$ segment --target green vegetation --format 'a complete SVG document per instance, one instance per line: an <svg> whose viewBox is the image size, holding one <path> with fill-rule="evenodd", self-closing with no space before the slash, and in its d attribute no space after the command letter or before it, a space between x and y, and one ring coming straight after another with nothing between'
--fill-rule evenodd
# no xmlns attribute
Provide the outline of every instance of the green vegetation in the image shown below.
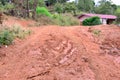
<svg viewBox="0 0 120 80"><path fill-rule="evenodd" d="M97 25L101 24L100 18L96 16L97 17L94 17L88 18L83 21L83 25L86 26L90 26Z"/></svg>
<svg viewBox="0 0 120 80"><path fill-rule="evenodd" d="M66 2L68 0L45 0L47 1L51 4L49 5L53 5L57 3L61 3L61 4Z"/></svg>
<svg viewBox="0 0 120 80"><path fill-rule="evenodd" d="M68 2L70 3L59 4L61 3L56 3L54 7L55 12L60 13L58 14L63 13L73 13L71 14L76 15L76 12L77 8L74 2Z"/></svg>
<svg viewBox="0 0 120 80"><path fill-rule="evenodd" d="M26 35L30 35L31 31L29 30L25 30L19 27L15 26L11 28L6 28L1 30L0 33L0 45L8 45L12 44L15 38L20 38L21 39L25 38Z"/></svg>
<svg viewBox="0 0 120 80"><path fill-rule="evenodd" d="M116 11L115 14L118 18L117 19L115 23L118 24L120 24L120 6L118 6Z"/></svg>
<svg viewBox="0 0 120 80"><path fill-rule="evenodd" d="M4 6L1 2L0 5L0 11L2 12L6 12L7 13L14 8L14 4L10 3L6 3Z"/></svg>
<svg viewBox="0 0 120 80"><path fill-rule="evenodd" d="M31 33L31 31L29 30L25 30L18 26L13 26L13 27L9 29L11 33L14 37L14 38L18 38L22 39L25 38L26 35L30 35Z"/></svg>
<svg viewBox="0 0 120 80"><path fill-rule="evenodd" d="M120 7L114 4L113 3L111 0L101 0L97 3L99 4L95 4L95 0L74 0L79 2L66 2L69 0L11 0L11 4L9 1L10 0L0 0L0 12L6 13L11 15L14 16L26 18L30 18L36 20L41 19L39 18L43 19L43 17L45 17L45 18L42 22L46 20L49 21L50 21L52 25L56 20L56 24L61 25L61 24L64 25L71 23L72 26L75 22L74 22L75 21L76 21L77 24L77 21L76 20L74 20L76 17L77 18L76 16L79 16L81 12L82 13L89 13L106 14L110 14L118 16L117 23L119 23L120 21L120 14L119 16L120 12ZM73 19L70 18L68 16L64 16L64 14L69 14L73 15L72 17ZM56 17L59 19L54 19L54 14L55 14L58 13L59 17ZM90 25L94 25L93 23L89 24ZM48 20L47 19L47 18L48 16ZM67 20L70 19L71 19L71 20ZM73 20L73 24L72 21L72 20ZM68 21L70 22L65 22ZM45 15L46 16L47 16L46 18ZM47 24L46 22L45 24ZM99 24L98 22L97 24ZM65 20L62 20L63 19ZM48 23L49 25L49 22Z"/></svg>
<svg viewBox="0 0 120 80"><path fill-rule="evenodd" d="M71 3L65 3L64 6L65 4L64 11L64 12L71 13L74 15L76 15L77 7L74 2L69 2Z"/></svg>
<svg viewBox="0 0 120 80"><path fill-rule="evenodd" d="M40 18L37 18L37 22L39 23L35 24L38 26L43 25L55 25L66 26L70 26L79 25L79 21L76 17L75 19L74 16L70 14L56 14L58 13L54 14L53 13L52 17L48 17L44 15L45 16L42 15L38 17Z"/></svg>
<svg viewBox="0 0 120 80"><path fill-rule="evenodd" d="M79 20L77 18L73 18L75 17L70 14L55 14L54 17L55 24L62 26L70 26L79 25Z"/></svg>
<svg viewBox="0 0 120 80"><path fill-rule="evenodd" d="M112 1L108 0L100 0L99 3L100 5L95 7L95 11L94 9L95 13L104 14L114 14L114 13L116 10L117 9L117 5L113 4Z"/></svg>
<svg viewBox="0 0 120 80"><path fill-rule="evenodd" d="M59 13L59 14L64 12L64 7L63 6L65 5L58 3L56 3L54 7L55 12Z"/></svg>
<svg viewBox="0 0 120 80"><path fill-rule="evenodd" d="M39 5L36 9L37 16L38 15L46 15L44 16L52 17L52 14L44 7L39 7Z"/></svg>
<svg viewBox="0 0 120 80"><path fill-rule="evenodd" d="M93 12L95 4L94 0L78 0L78 2L77 6L80 11L87 12Z"/></svg>
<svg viewBox="0 0 120 80"><path fill-rule="evenodd" d="M101 31L99 30L94 30L92 31L96 36L100 36Z"/></svg>
<svg viewBox="0 0 120 80"><path fill-rule="evenodd" d="M0 45L7 45L12 44L12 43L14 39L14 38L10 31L6 29L6 30L1 31L0 36Z"/></svg>

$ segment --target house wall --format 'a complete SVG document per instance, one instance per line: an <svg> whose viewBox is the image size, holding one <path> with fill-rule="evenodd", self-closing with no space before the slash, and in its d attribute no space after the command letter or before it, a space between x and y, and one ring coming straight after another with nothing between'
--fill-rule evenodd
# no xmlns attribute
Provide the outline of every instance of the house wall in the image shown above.
<svg viewBox="0 0 120 80"><path fill-rule="evenodd" d="M102 24L107 24L107 19L102 19Z"/></svg>

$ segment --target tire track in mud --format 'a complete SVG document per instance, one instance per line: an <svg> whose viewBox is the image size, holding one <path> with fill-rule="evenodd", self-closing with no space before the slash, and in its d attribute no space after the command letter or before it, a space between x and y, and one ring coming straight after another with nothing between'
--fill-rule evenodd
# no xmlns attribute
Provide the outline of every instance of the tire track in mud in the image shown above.
<svg viewBox="0 0 120 80"><path fill-rule="evenodd" d="M45 72L49 72L53 69L55 68L53 67L63 66L67 66L71 64L76 58L78 51L77 53L77 49L73 44L68 38L64 36L63 39L60 39L53 35L50 35L51 39L45 41L44 46L39 46L39 47L28 52L28 54L38 54L39 57L38 57L41 62L42 60L45 64L49 64L49 68L45 69L40 73L33 75L32 75L28 77L27 78L27 79L31 79L39 76L44 75L47 73Z"/></svg>
<svg viewBox="0 0 120 80"><path fill-rule="evenodd" d="M65 28L62 28L61 31L57 31L61 29L59 28L58 30L57 28L55 29L46 28L39 30L35 29L34 31L36 31L35 34L26 41L22 42L24 44L21 46L20 47L21 43L14 48L15 49L15 53L12 49L13 54L15 54L14 57L14 58L10 56L11 57L7 60L8 64L3 65L1 68L2 71L0 73L0 79L3 80L3 79L10 80L110 80L114 79L115 80L119 80L120 76L119 78L120 73L119 70L120 68L114 65L113 61L107 57L100 55L99 46L97 43L94 43L86 32L83 33L80 29L80 31L77 31L76 28L70 30L70 28L65 30ZM14 70L15 68L16 70L16 71Z"/></svg>

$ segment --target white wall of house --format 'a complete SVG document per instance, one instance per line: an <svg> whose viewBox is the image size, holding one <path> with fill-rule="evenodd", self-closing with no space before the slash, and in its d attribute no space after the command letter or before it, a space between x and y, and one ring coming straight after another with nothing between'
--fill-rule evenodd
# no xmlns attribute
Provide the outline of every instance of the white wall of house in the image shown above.
<svg viewBox="0 0 120 80"><path fill-rule="evenodd" d="M102 24L107 24L107 19L102 19Z"/></svg>

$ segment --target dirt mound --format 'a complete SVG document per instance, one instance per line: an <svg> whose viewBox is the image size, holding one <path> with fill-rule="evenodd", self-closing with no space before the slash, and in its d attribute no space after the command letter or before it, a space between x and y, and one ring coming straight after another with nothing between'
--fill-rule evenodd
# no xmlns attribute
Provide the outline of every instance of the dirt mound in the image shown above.
<svg viewBox="0 0 120 80"><path fill-rule="evenodd" d="M115 37L115 35L110 35L110 36L106 38L104 42L102 42L102 44L101 49L105 51L106 54L115 55L113 56L117 55L115 56L120 56L120 36ZM117 33L116 35L118 35ZM114 32L114 34L115 34L115 33ZM120 33L119 32L119 34L120 34ZM111 36L112 36L112 37L111 38Z"/></svg>
<svg viewBox="0 0 120 80"><path fill-rule="evenodd" d="M118 51L117 51L119 55L120 45L119 47L120 41L119 34L118 34L120 29L115 27L100 27L102 26L97 27L93 27L93 31L95 29L101 30L101 32L100 36L96 37L95 37L93 32L88 32L89 28L80 26L68 27L49 26L47 27L33 27L29 28L34 32L30 36L23 40L16 40L14 45L9 46L4 48L0 48L0 54L3 54L0 58L0 80L120 80L120 65L119 60L120 62L120 56L118 55L117 56L109 55L111 51L109 54L103 55L105 53L101 53L106 50L106 47L106 46L111 48L109 49L107 50L110 51L112 47L113 49L113 45ZM105 35L111 33L112 34L109 38ZM105 48L101 48L101 44ZM105 32L106 29L108 29L108 32ZM99 40L99 43L95 42ZM105 39L100 39L103 38Z"/></svg>

